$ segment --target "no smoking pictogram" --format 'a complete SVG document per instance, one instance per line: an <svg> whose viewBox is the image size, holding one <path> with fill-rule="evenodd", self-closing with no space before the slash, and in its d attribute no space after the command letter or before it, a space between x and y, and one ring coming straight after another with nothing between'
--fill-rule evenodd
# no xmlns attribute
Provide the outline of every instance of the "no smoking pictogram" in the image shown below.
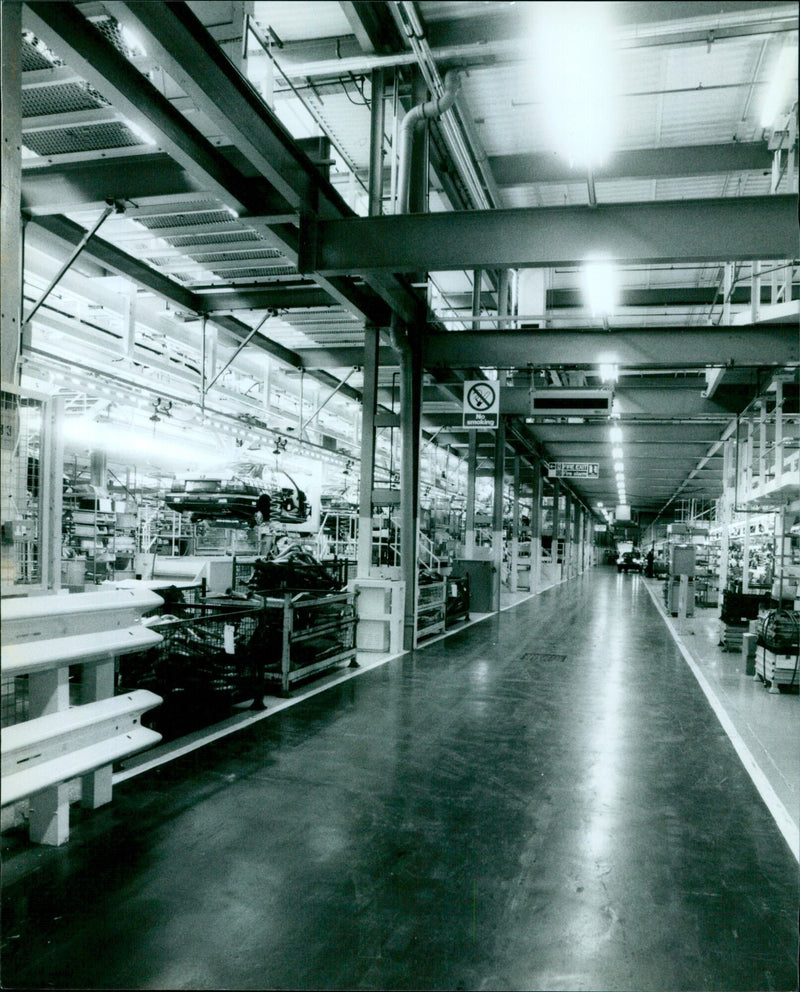
<svg viewBox="0 0 800 992"><path fill-rule="evenodd" d="M499 392L495 384L484 380L464 382L463 409L463 428L492 429L498 427L499 411Z"/></svg>
<svg viewBox="0 0 800 992"><path fill-rule="evenodd" d="M485 412L491 409L495 404L496 395L493 387L489 384L480 382L472 385L467 392L467 404L473 410L480 412Z"/></svg>

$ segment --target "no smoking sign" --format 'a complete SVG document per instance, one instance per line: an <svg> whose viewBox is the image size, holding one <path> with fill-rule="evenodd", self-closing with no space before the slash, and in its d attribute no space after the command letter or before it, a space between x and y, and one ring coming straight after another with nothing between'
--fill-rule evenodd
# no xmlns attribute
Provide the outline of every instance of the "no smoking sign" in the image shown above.
<svg viewBox="0 0 800 992"><path fill-rule="evenodd" d="M499 388L496 383L486 380L464 381L463 406L463 428L472 429L497 429L499 418Z"/></svg>

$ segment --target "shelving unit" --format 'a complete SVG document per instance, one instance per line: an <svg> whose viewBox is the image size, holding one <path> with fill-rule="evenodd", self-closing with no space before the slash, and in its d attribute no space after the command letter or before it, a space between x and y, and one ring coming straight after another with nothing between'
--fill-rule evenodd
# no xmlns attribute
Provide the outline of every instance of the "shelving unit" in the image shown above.
<svg viewBox="0 0 800 992"><path fill-rule="evenodd" d="M118 502L106 497L83 495L65 495L62 531L63 548L73 555L73 560L85 560L83 581L94 584L117 577L116 563L119 556L121 569L126 572L135 552L136 516L128 512L125 501Z"/></svg>
<svg viewBox="0 0 800 992"><path fill-rule="evenodd" d="M441 581L418 585L417 604L415 622L415 639L416 643L423 639L445 630L446 616L446 579Z"/></svg>
<svg viewBox="0 0 800 992"><path fill-rule="evenodd" d="M331 509L324 512L317 538L317 553L320 560L341 559L353 562L357 561L358 510Z"/></svg>
<svg viewBox="0 0 800 992"><path fill-rule="evenodd" d="M270 645L272 657L267 660L264 673L265 683L277 683L281 694L288 695L293 683L334 666L346 663L356 667L356 627L355 592L323 594L287 590L264 598L264 606L266 621L271 632Z"/></svg>
<svg viewBox="0 0 800 992"><path fill-rule="evenodd" d="M195 535L195 525L191 524L187 515L166 508L162 505L145 504L140 510L137 529L137 551L143 553L154 553L167 557L193 552L193 543Z"/></svg>

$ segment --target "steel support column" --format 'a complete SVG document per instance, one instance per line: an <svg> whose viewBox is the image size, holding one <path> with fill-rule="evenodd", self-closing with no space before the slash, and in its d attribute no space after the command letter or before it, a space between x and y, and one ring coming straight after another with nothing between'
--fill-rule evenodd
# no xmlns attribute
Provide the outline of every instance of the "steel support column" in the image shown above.
<svg viewBox="0 0 800 992"><path fill-rule="evenodd" d="M54 592L59 590L61 585L63 472L64 468L63 439L63 418L64 398L55 395L46 402L43 412L42 441L40 456L40 531L41 581L43 589Z"/></svg>
<svg viewBox="0 0 800 992"><path fill-rule="evenodd" d="M509 583L510 592L516 592L518 587L518 563L519 541L520 505L520 455L515 455L513 459L513 501Z"/></svg>
<svg viewBox="0 0 800 992"><path fill-rule="evenodd" d="M404 647L407 651L414 647L417 592L417 544L419 489L419 465L421 402L421 375L420 352L416 340L408 340L401 352L400 370L401 462L401 563L402 577L405 583Z"/></svg>
<svg viewBox="0 0 800 992"><path fill-rule="evenodd" d="M563 555L562 578L567 579L572 578L572 543L573 509L571 494L565 489L564 498L564 540Z"/></svg>
<svg viewBox="0 0 800 992"><path fill-rule="evenodd" d="M372 561L372 496L374 485L375 436L375 417L377 404L379 329L372 325L367 325L364 330L364 345L360 469L359 520L357 544L357 578L369 578Z"/></svg>
<svg viewBox="0 0 800 992"><path fill-rule="evenodd" d="M468 436L467 477L465 525L465 540L464 555L467 560L473 560L475 549L475 502L477 467L477 430L470 430Z"/></svg>
<svg viewBox="0 0 800 992"><path fill-rule="evenodd" d="M0 211L0 249L2 260L2 303L0 307L0 355L3 381L16 385L19 380L18 368L21 330L22 280L21 171L21 107L22 85L21 44L22 30L21 3L16 0L5 0L0 6L0 78L3 108L0 130L2 134L0 163L2 167Z"/></svg>
<svg viewBox="0 0 800 992"><path fill-rule="evenodd" d="M541 565L542 529L542 486L541 467L538 461L533 466L530 525L531 592L538 592L541 585L542 573Z"/></svg>
<svg viewBox="0 0 800 992"><path fill-rule="evenodd" d="M500 611L500 597L502 573L503 539L503 500L505 465L505 422L500 417L495 434L493 514L492 538L493 577L492 590L492 608L495 613Z"/></svg>

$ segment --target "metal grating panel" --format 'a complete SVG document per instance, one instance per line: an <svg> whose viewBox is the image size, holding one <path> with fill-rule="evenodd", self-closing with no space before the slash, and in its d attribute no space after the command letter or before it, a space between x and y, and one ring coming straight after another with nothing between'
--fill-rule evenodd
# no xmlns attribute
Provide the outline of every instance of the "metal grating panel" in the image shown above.
<svg viewBox="0 0 800 992"><path fill-rule="evenodd" d="M129 46L126 42L119 23L112 17L107 16L91 20L93 25L116 49L127 57L135 56L140 53Z"/></svg>
<svg viewBox="0 0 800 992"><path fill-rule="evenodd" d="M21 55L22 72L26 72L52 68L53 66L65 64L56 57L37 39L30 32L25 32L23 36Z"/></svg>
<svg viewBox="0 0 800 992"><path fill-rule="evenodd" d="M92 125L85 127L69 127L62 129L26 133L24 140L24 145L41 156L64 154L75 152L101 150L140 145L142 140L134 135L126 125L120 122Z"/></svg>
<svg viewBox="0 0 800 992"><path fill-rule="evenodd" d="M216 262L241 261L255 261L275 259L285 257L279 250L271 248L256 249L251 251L234 251L222 253L204 254L199 248L195 249L188 247L187 254L206 265Z"/></svg>
<svg viewBox="0 0 800 992"><path fill-rule="evenodd" d="M184 227L189 228L196 225L226 222L234 223L231 213L223 209L216 209L209 204L209 209L196 209L206 205L207 201L196 205L185 203L175 209L174 213L161 213L150 216L135 216L135 220L149 230L157 231L162 228ZM186 212L192 210L197 210L197 212Z"/></svg>
<svg viewBox="0 0 800 992"><path fill-rule="evenodd" d="M81 110L109 106L108 102L86 84L78 82L55 85L22 90L22 117L33 117L63 113L69 113Z"/></svg>
<svg viewBox="0 0 800 992"><path fill-rule="evenodd" d="M292 266L284 266L280 267L274 267L256 268L250 267L237 270L235 278L241 279L246 278L252 279L272 276L289 275L296 274L296 268ZM226 273L226 278L230 278L230 273Z"/></svg>
<svg viewBox="0 0 800 992"><path fill-rule="evenodd" d="M258 243L263 240L256 233L246 229L235 229L225 233L211 232L196 234L188 234L184 236L170 236L165 239L175 248L185 248L189 250L196 248L200 250L203 246L202 238L219 244Z"/></svg>

